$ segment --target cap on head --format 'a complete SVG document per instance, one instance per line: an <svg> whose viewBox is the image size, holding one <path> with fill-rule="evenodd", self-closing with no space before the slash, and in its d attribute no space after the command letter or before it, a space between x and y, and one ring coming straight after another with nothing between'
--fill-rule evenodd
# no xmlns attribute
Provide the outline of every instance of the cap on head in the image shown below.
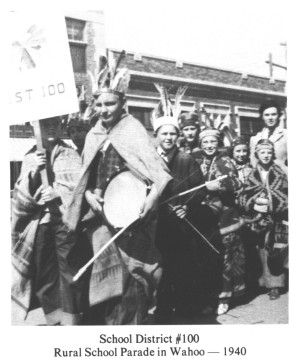
<svg viewBox="0 0 297 364"><path fill-rule="evenodd" d="M204 129L201 133L200 131L199 138L199 142L201 142L203 138L208 137L206 136L211 136L216 137L219 141L220 137L220 131L214 128L208 128Z"/></svg>
<svg viewBox="0 0 297 364"><path fill-rule="evenodd" d="M184 112L186 113L182 113L179 118L180 124L180 128L182 129L185 127L190 126L194 126L198 128L199 128L198 118L198 114L194 112Z"/></svg>
<svg viewBox="0 0 297 364"><path fill-rule="evenodd" d="M169 97L167 88L162 84L155 83L154 84L160 95L160 100L157 106L152 113L151 120L155 134L159 128L164 125L173 125L179 132L179 124L178 119L180 114L181 102L183 96L187 90L187 86L182 86L178 87L175 97L174 105Z"/></svg>
<svg viewBox="0 0 297 364"><path fill-rule="evenodd" d="M174 126L177 130L179 133L179 125L177 119L173 117L169 116L164 116L154 120L153 126L155 134L159 129L161 127L165 125L170 125Z"/></svg>
<svg viewBox="0 0 297 364"><path fill-rule="evenodd" d="M249 146L248 142L243 138L243 137L239 136L235 138L234 138L231 144L231 149L233 150L236 146L240 145L244 145Z"/></svg>
<svg viewBox="0 0 297 364"><path fill-rule="evenodd" d="M273 142L272 142L268 139L261 139L261 141L260 139L256 145L255 149L255 153L256 153L261 150L264 149L268 149L274 151L274 146Z"/></svg>

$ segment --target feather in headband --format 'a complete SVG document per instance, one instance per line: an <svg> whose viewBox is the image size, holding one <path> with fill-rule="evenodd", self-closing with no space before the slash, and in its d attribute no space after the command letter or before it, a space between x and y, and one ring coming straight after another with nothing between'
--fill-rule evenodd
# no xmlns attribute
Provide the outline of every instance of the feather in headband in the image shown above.
<svg viewBox="0 0 297 364"><path fill-rule="evenodd" d="M181 101L188 87L186 86L182 86L178 88L174 101L173 105L172 102L170 98L169 99L168 91L164 85L162 84L154 83L154 84L160 95L160 101L156 108L153 110L152 115L152 123L154 124L157 119L163 117L163 116L170 117L174 117L177 121L181 111Z"/></svg>
<svg viewBox="0 0 297 364"><path fill-rule="evenodd" d="M125 51L122 51L119 57L116 61L112 54L108 51L108 57L102 55L99 59L99 63L97 79L96 84L93 75L91 78L93 85L93 89L94 97L98 97L100 93L105 92L111 92L123 96L126 92L128 88L130 80L130 76L129 72L127 68L123 68L119 69L119 66L125 55Z"/></svg>

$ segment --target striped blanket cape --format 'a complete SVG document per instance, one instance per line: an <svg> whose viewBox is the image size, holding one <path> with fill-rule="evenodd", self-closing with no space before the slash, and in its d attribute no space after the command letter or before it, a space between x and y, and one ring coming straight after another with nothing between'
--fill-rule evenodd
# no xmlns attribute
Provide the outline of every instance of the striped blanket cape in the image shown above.
<svg viewBox="0 0 297 364"><path fill-rule="evenodd" d="M41 185L33 197L30 192L30 171L36 167L34 156L36 148L35 146L25 155L20 176L16 183L13 195L11 224L12 250L12 290L11 288L12 299L18 306L20 315L25 318L29 310L32 290L31 284L33 276L32 259L36 232L44 209L44 204L40 202L40 191L42 187ZM51 153L51 168L55 176L55 180L52 187L58 192L61 197L62 203L61 210L63 211L67 205L79 175L81 164L80 156L63 142L59 141Z"/></svg>
<svg viewBox="0 0 297 364"><path fill-rule="evenodd" d="M258 197L265 197L269 199L270 203L270 209L273 216L276 217L282 214L287 211L288 207L288 182L287 177L283 171L278 165L273 163L269 170L267 180L262 182L260 168L261 168L259 164L257 166L249 175L247 179L247 185L240 197L240 202L241 206L245 206L246 212L252 212L255 201Z"/></svg>
<svg viewBox="0 0 297 364"><path fill-rule="evenodd" d="M167 184L172 178L164 162L158 154L145 129L138 120L127 114L123 114L121 119L110 131L106 131L100 121L91 129L87 136L83 156L83 167L79 181L65 215L67 227L72 231L77 229L82 218L82 212L86 203L84 196L95 157L108 139L117 152L124 160L128 168L144 179L154 183L160 195ZM108 299L122 292L122 281L120 277L120 266L123 262L134 278L142 284L148 296L152 296L155 291L160 275L160 257L154 245L154 240L156 221L151 221L132 233L123 234L116 242L110 251L111 255L98 258L92 269L90 288L90 301L94 303ZM102 225L92 238L94 253L99 249L103 241L108 242L106 229ZM111 237L114 233L109 231Z"/></svg>
<svg viewBox="0 0 297 364"><path fill-rule="evenodd" d="M288 210L288 182L286 174L283 171L281 167L273 163L268 172L268 175L265 181L262 180L260 172L261 168L259 164L257 166L248 176L245 189L239 197L240 204L247 214L247 218L246 221L252 230L258 233L266 233L265 244L266 248L272 249L277 240L283 240L285 233L287 236L287 227L282 225L282 220L287 220ZM269 199L269 213L257 213L254 209L255 200L259 197ZM281 235L281 239L277 237ZM281 230L283 233L279 233Z"/></svg>

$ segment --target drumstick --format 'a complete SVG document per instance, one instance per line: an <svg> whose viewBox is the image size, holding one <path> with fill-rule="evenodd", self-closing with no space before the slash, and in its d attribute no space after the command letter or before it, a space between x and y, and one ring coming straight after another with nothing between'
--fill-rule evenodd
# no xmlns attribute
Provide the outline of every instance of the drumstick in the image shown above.
<svg viewBox="0 0 297 364"><path fill-rule="evenodd" d="M139 219L137 218L125 226L114 235L98 252L81 268L73 278L73 282L76 282L81 276L81 275L85 273L87 269L102 253L108 246L112 243L128 228Z"/></svg>
<svg viewBox="0 0 297 364"><path fill-rule="evenodd" d="M209 241L193 224L186 218L183 218L182 221L185 221L197 234L201 236L206 243L218 254L220 254L220 253ZM168 203L169 207L173 209L173 205L169 204Z"/></svg>
<svg viewBox="0 0 297 364"><path fill-rule="evenodd" d="M173 196L162 202L160 205L162 205L169 202L174 199L178 197L182 196L195 191L204 187L216 181L218 181L224 179L228 177L227 175L223 175L214 180L210 181L207 182L201 185L197 186L193 188L180 193Z"/></svg>

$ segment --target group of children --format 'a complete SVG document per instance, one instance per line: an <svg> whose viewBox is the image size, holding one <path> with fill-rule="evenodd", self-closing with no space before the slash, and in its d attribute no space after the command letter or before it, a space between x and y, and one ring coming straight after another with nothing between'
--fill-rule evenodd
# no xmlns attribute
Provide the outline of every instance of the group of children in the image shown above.
<svg viewBox="0 0 297 364"><path fill-rule="evenodd" d="M36 305L42 305L48 325L109 324L147 324L149 309L155 307L155 321L158 325L171 323L175 313L182 315L207 314L225 315L235 297L258 293L261 287L268 289L271 300L278 299L286 283L285 268L288 268L288 187L287 176L282 164L274 163L275 156L279 160L286 153L286 143L282 129L278 129L279 114L276 107L268 105L267 127L256 142L253 149L257 163L251 167L249 145L240 137L234 139L229 149L222 144L220 131L210 125L200 131L197 112L180 113L180 101L187 87L179 87L173 107L164 85L155 85L161 96L160 103L152 115L155 143L150 138L140 122L127 113L125 95L129 82L128 70L109 68L108 61L104 59L98 81L98 89L94 95L94 109L90 113L96 122L89 132L82 127L80 119L69 118L69 135L76 146L77 153L60 139L61 121L59 117L42 120L41 132L45 153L41 153L34 147L25 156L21 174L14 189L12 216L12 250L13 278L12 297L25 314ZM124 166L151 184L139 215L139 225L116 240L94 263L91 269L74 285L73 278L78 269L110 239L115 236L116 231L104 218L102 190L115 173ZM45 186L40 175L45 168L48 172L49 186Z"/></svg>
<svg viewBox="0 0 297 364"><path fill-rule="evenodd" d="M180 206L184 212L180 219L188 217L220 251L220 259L211 249L206 253L205 242L199 240L198 245L204 245L204 251L200 249L196 255L192 253L193 248L187 243L191 240L185 231L180 241L179 249L175 249L171 239L178 240L178 234L168 234L169 228L177 230L173 220L167 227L167 239L164 232L161 240L168 241L168 246L163 253L164 261L170 264L164 269L168 274L164 277L175 277L175 282L169 281L167 285L171 287L171 297L178 302L183 298L183 310L189 314L191 309L187 302L195 302L184 297L191 296L184 291L196 290L202 313L207 314L214 312L218 315L226 313L234 302L233 298L238 297L254 296L267 290L271 300L278 299L286 284L288 261L288 185L286 172L275 162L274 143L268 139L261 139L256 143L254 155L257 162L254 168L250 163L250 152L249 143L241 137L235 137L229 150L222 146L220 132L214 128L206 128L200 132L197 113L189 112L181 115L179 126L175 125L173 121L168 120L155 132L160 148L165 142L160 140L164 131L175 136L165 154L169 157L168 165L174 177L175 183L179 184L179 179L183 180L183 176L174 165L172 156L180 154L179 159L186 159L185 155L191 156L198 166L196 177L202 172L204 182L214 182L208 184L204 193L196 204L186 203ZM185 274L191 265L197 268ZM223 176L227 177L219 181L216 179ZM183 137L178 141L179 131ZM200 285L194 284L200 278ZM179 263L184 256L183 264ZM171 258L175 253L175 260ZM178 287L182 287L181 294Z"/></svg>

